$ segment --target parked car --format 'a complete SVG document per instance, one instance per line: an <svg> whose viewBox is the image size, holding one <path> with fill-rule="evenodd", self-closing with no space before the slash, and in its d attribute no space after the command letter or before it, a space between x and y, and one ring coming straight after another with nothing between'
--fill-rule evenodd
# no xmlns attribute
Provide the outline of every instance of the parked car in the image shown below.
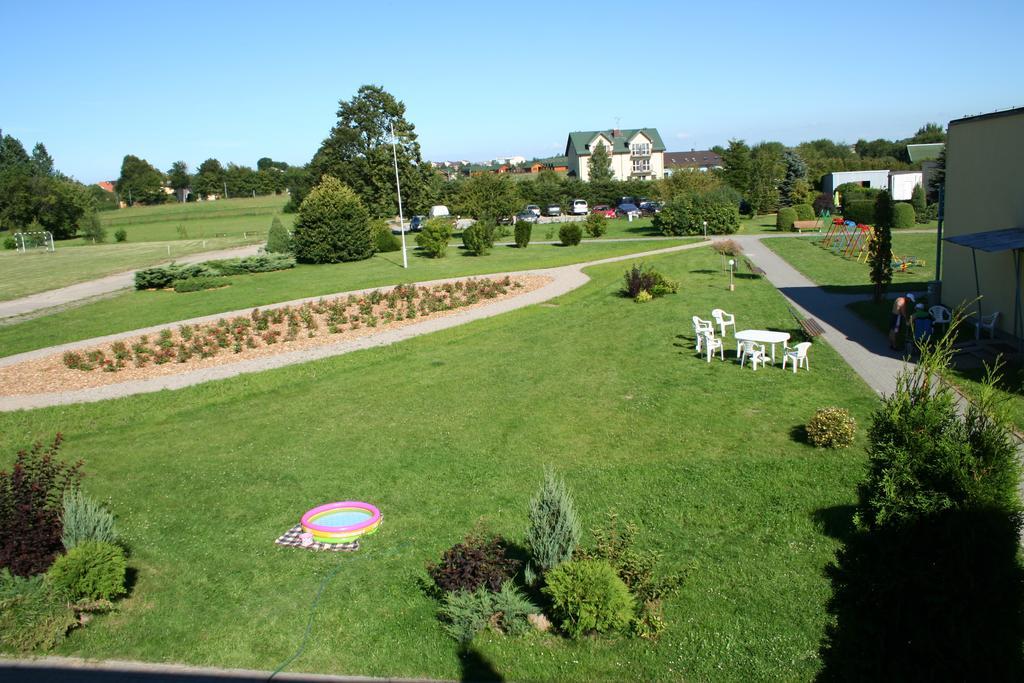
<svg viewBox="0 0 1024 683"><path fill-rule="evenodd" d="M429 218L444 217L448 217L450 213L447 207L443 205L436 205L431 207L429 214Z"/></svg>
<svg viewBox="0 0 1024 683"><path fill-rule="evenodd" d="M414 215L411 220L409 224L409 229L414 232L421 232L423 225L427 220L425 216L421 215Z"/></svg>
<svg viewBox="0 0 1024 683"><path fill-rule="evenodd" d="M621 197L619 201L618 205L628 204L639 205L639 200L634 197L627 196L625 197Z"/></svg>
<svg viewBox="0 0 1024 683"><path fill-rule="evenodd" d="M571 207L571 211L572 215L586 215L588 212L588 206L586 201L582 199L573 199Z"/></svg>
<svg viewBox="0 0 1024 683"><path fill-rule="evenodd" d="M516 215L516 220L531 223L538 223L539 215L535 213L527 207L527 209L523 210Z"/></svg>
<svg viewBox="0 0 1024 683"><path fill-rule="evenodd" d="M627 217L638 218L641 214L639 209L635 204L629 203L622 203L617 208L617 215Z"/></svg>
<svg viewBox="0 0 1024 683"><path fill-rule="evenodd" d="M606 218L616 218L616 210L610 206L601 204L603 205L598 205L593 208L592 213L603 216Z"/></svg>
<svg viewBox="0 0 1024 683"><path fill-rule="evenodd" d="M561 207L556 204L552 204L547 206L545 212L547 216L554 217L561 216L562 212Z"/></svg>
<svg viewBox="0 0 1024 683"><path fill-rule="evenodd" d="M525 211L533 213L535 216L540 217L542 213L541 208L537 205L531 205L533 204L525 206Z"/></svg>
<svg viewBox="0 0 1024 683"><path fill-rule="evenodd" d="M638 205L642 216L653 216L659 213L661 209L660 203L651 201L648 201Z"/></svg>
<svg viewBox="0 0 1024 683"><path fill-rule="evenodd" d="M500 216L496 221L496 225L513 225L515 221L514 216Z"/></svg>

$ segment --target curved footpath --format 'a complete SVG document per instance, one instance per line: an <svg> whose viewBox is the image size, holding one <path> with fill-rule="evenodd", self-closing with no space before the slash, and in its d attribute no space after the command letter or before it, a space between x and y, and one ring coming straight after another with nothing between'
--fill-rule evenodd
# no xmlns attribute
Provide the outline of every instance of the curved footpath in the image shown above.
<svg viewBox="0 0 1024 683"><path fill-rule="evenodd" d="M75 391L0 397L0 412L106 400L167 389L178 389L209 381L296 364L389 344L546 301L576 289L590 280L583 269L593 266L682 251L706 246L708 242L700 241L691 244L646 251L560 267L507 273L494 273L471 276L477 278L511 275L537 275L552 278L549 283L533 291L483 306L381 332L376 334L298 350L161 377L131 381ZM211 322L222 318L248 314L253 307L170 323L36 350L0 359L0 367L135 336L154 333L170 326ZM379 290L386 291L392 287L376 287L306 298L259 307L265 310L287 306L295 306L306 302ZM420 285L433 285L467 278L466 276L416 283Z"/></svg>
<svg viewBox="0 0 1024 683"><path fill-rule="evenodd" d="M92 280L7 301L0 301L0 319L23 316L27 317L47 309L72 305L78 302L84 303L91 299L124 289L132 288L134 284L134 272L139 269L134 269ZM263 244L254 244L245 246L193 254L174 259L168 259L153 265L158 265L173 262L180 264L195 263L210 260L244 257L256 254Z"/></svg>

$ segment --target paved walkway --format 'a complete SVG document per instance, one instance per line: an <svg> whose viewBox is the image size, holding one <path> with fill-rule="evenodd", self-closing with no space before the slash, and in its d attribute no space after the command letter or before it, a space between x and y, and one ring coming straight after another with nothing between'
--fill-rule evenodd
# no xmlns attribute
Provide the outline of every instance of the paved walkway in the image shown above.
<svg viewBox="0 0 1024 683"><path fill-rule="evenodd" d="M706 246L707 242L699 241L690 244L640 252L561 267L509 273L496 273L472 277L502 277L509 274L550 276L551 282L528 293L503 299L493 304L460 311L359 338L344 340L325 345L267 356L161 377L131 381L83 390L14 396L0 396L0 412L106 400L132 395L186 387L201 383L295 364L389 344L546 301L578 288L590 280L582 270L592 266L687 250ZM119 339L154 333L162 329L182 324L198 324L249 313L252 307L240 310L165 324L27 352L0 359L0 367L72 350L92 347ZM387 291L389 287L376 287L362 290L306 298L275 304L264 309L299 305L305 302L378 290ZM417 284L431 285L465 278L461 276Z"/></svg>
<svg viewBox="0 0 1024 683"><path fill-rule="evenodd" d="M26 316L47 309L96 298L123 289L128 289L134 287L134 270L114 274L97 279L31 295L17 299L0 302L0 319L17 316ZM262 245L257 244L227 249L199 253L172 259L177 263L182 264L229 258L243 257L256 254Z"/></svg>

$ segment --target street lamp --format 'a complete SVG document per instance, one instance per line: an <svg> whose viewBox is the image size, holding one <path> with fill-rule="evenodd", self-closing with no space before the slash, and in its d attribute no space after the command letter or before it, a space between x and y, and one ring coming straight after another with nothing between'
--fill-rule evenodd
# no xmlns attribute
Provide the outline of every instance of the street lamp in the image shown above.
<svg viewBox="0 0 1024 683"><path fill-rule="evenodd" d="M734 291L733 275L733 271L735 263L735 260L731 258L728 262L729 266L730 277L730 281L729 290Z"/></svg>
<svg viewBox="0 0 1024 683"><path fill-rule="evenodd" d="M704 238L707 239L707 221L703 221Z"/></svg>

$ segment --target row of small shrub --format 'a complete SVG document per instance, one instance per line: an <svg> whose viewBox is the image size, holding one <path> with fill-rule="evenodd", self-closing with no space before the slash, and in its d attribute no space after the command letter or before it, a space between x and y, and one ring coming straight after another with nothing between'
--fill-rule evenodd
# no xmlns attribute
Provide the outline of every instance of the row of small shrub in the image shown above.
<svg viewBox="0 0 1024 683"><path fill-rule="evenodd" d="M553 620L559 630L573 639L596 633L630 632L641 637L656 638L664 627L660 602L682 584L682 574L657 575L660 554L635 549L636 526L621 523L613 513L606 527L593 530L594 545L580 548L581 526L574 502L562 480L548 470L538 493L531 499L528 512L529 524L525 540L530 559L526 565L508 556L509 545L501 538L474 533L445 552L439 563L427 565L431 590L441 601L439 616L448 634L465 644L487 628L503 634L518 635L528 632L532 626L541 631L549 630Z"/></svg>
<svg viewBox="0 0 1024 683"><path fill-rule="evenodd" d="M271 272L295 267L295 259L289 255L274 253L267 253L240 258L215 260L194 264L171 264L135 271L135 286L136 290L154 289L174 288L176 281L252 273Z"/></svg>
<svg viewBox="0 0 1024 683"><path fill-rule="evenodd" d="M120 545L114 518L108 509L84 495L80 489L82 462L68 463L58 458L62 440L60 433L47 448L40 443L18 453L11 471L0 471L0 646L20 652L47 650L59 645L68 631L83 621L79 615L113 609L112 601L126 593L126 559L124 550Z"/></svg>

